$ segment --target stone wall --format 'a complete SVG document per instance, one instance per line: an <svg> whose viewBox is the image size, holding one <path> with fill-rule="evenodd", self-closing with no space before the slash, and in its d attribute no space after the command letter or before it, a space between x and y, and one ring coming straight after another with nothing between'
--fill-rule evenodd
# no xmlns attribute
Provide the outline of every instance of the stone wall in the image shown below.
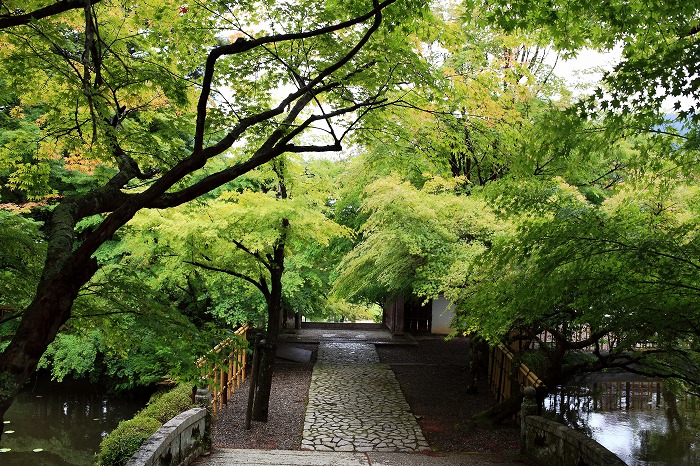
<svg viewBox="0 0 700 466"><path fill-rule="evenodd" d="M594 440L584 434L557 422L538 416L526 416L524 422L524 448L527 456L549 466L623 466L626 464L614 454Z"/></svg>
<svg viewBox="0 0 700 466"><path fill-rule="evenodd" d="M193 408L173 418L165 424L145 442L125 466L186 466L193 462L197 457L210 448L210 440L207 410L203 408Z"/></svg>
<svg viewBox="0 0 700 466"><path fill-rule="evenodd" d="M536 389L532 387L524 387L523 392L523 400L521 410L521 438L523 453L528 457L548 466L625 466L624 462L611 452L594 440L586 435L560 423L535 415L537 410Z"/></svg>

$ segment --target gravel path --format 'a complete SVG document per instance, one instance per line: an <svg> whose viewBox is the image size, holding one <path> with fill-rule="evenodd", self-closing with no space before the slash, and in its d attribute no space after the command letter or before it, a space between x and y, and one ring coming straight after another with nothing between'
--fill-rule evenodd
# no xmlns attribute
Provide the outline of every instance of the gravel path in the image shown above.
<svg viewBox="0 0 700 466"><path fill-rule="evenodd" d="M309 387L317 345L296 343L293 346L314 350L310 364L293 363L278 361L275 366L267 423L253 422L250 430L245 431L244 424L249 385L248 380L236 391L225 408L219 411L215 424L213 436L213 446L223 448L258 449L299 450Z"/></svg>
<svg viewBox="0 0 700 466"><path fill-rule="evenodd" d="M381 361L390 365L396 376L413 413L418 417L418 421L431 448L441 452L472 452L511 453L520 451L519 427L513 420L493 429L472 427L467 421L473 415L486 409L496 403L485 380L481 380L476 394L466 394L467 383L471 376L468 371L468 338L455 338L447 342L439 336L416 337L419 344L415 346L403 346L381 345L377 347Z"/></svg>
<svg viewBox="0 0 700 466"><path fill-rule="evenodd" d="M472 415L494 405L494 400L483 380L477 394L467 394L465 389L469 375L467 369L467 356L468 340L460 337L446 343L441 337L417 337L419 345L415 346L376 345L381 362L389 365L395 373L406 399L415 415L431 448L439 452L478 452L509 453L516 452L520 449L518 427L513 421L495 429L472 428L467 421ZM227 407L219 412L214 431L213 446L225 448L298 450L300 446L310 381L318 345L294 343L294 345L315 351L310 364L279 362L276 365L269 411L269 421L265 423L254 422L250 432L243 429L248 390L247 382L234 394Z"/></svg>

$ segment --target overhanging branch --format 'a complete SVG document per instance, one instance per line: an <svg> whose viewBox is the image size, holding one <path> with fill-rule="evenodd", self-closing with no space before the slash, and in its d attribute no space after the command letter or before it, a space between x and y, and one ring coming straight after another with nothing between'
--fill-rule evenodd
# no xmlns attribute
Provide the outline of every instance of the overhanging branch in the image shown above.
<svg viewBox="0 0 700 466"><path fill-rule="evenodd" d="M195 261L184 261L185 263L211 271L223 273L239 278L252 284L262 292L266 299L269 297L270 292L264 282L259 282L252 278L246 275L232 270L215 267L210 265Z"/></svg>
<svg viewBox="0 0 700 466"><path fill-rule="evenodd" d="M254 119L239 124L241 133L254 124L268 119L280 114L293 102L309 92L324 79L347 64L362 49L379 26L382 20L382 10L397 0L387 0L379 4L378 0L373 0L373 9L366 14L338 24L301 33L285 34L264 37L257 39L236 41L235 43L219 47L212 50L207 58L200 97L197 107L197 118L195 130L194 153L200 153L203 149L206 114L214 73L215 64L220 57L227 55L238 54L269 43L312 38L351 27L364 22L373 17L374 21L356 45L343 57L323 70L313 79L304 86L299 87L297 91L291 93L276 107L260 114Z"/></svg>
<svg viewBox="0 0 700 466"><path fill-rule="evenodd" d="M85 0L66 0L53 3L47 6L33 11L29 13L14 15L0 15L0 30L6 28L29 24L33 20L38 20L76 9L81 9L85 7L88 2ZM101 0L93 0L89 2L93 4L97 3Z"/></svg>

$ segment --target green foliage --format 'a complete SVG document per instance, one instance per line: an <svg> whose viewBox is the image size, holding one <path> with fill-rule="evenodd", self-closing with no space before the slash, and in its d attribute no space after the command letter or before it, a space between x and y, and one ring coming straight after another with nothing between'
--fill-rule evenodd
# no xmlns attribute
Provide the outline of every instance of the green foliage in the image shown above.
<svg viewBox="0 0 700 466"><path fill-rule="evenodd" d="M38 283L41 271L41 262L46 250L46 243L40 230L41 224L24 216L22 213L0 210L0 303L20 311L29 301Z"/></svg>
<svg viewBox="0 0 700 466"><path fill-rule="evenodd" d="M345 322L368 321L381 322L382 318L382 308L376 304L355 304L342 299L336 299L330 298L324 305L321 315L324 321L337 322Z"/></svg>
<svg viewBox="0 0 700 466"><path fill-rule="evenodd" d="M193 407L190 395L191 387L182 384L164 393L155 393L145 408L135 415L133 419L120 422L118 426L104 438L100 445L100 449L96 456L96 466L123 466L148 438L160 428L163 424L177 415Z"/></svg>
<svg viewBox="0 0 700 466"><path fill-rule="evenodd" d="M191 396L191 387L185 384L181 384L170 390L163 393L156 393L149 402L148 405L137 415L155 419L163 424L179 414L193 407Z"/></svg>
<svg viewBox="0 0 700 466"><path fill-rule="evenodd" d="M64 333L57 336L56 340L52 343L44 354L37 367L38 369L50 367L53 379L61 382L66 376L71 375L79 378L87 375L96 376L95 371L95 363L101 346L99 342L99 332L94 332L86 338L77 335Z"/></svg>
<svg viewBox="0 0 700 466"><path fill-rule="evenodd" d="M501 0L494 2L466 1L468 15L484 18L486 24L495 24L508 31L520 29L538 31L544 43L553 42L555 46L573 55L583 47L609 50L618 45L622 45L622 61L605 80L611 90L604 99L602 87L589 111L613 109L627 112L658 111L665 99L670 98L682 117L689 115L697 116L697 103L700 87L696 74L700 41L698 14L699 8L696 2L561 1L540 2L532 0L517 2Z"/></svg>
<svg viewBox="0 0 700 466"><path fill-rule="evenodd" d="M120 422L116 429L103 439L100 445L100 450L96 458L96 465L103 466L123 466L148 438L160 428L162 424L158 421L152 418L138 416L130 420Z"/></svg>
<svg viewBox="0 0 700 466"><path fill-rule="evenodd" d="M610 340L610 365L615 357L623 359L635 344L649 341L658 344L659 352L645 353L644 362L648 371L700 381L697 363L697 329L700 324L697 272L698 242L698 189L694 186L648 182L641 186L628 185L599 204L591 203L575 188L561 181L539 184L537 195L523 183L518 188L519 202L526 202L529 194L540 201L521 211L518 232L500 237L470 271L468 285L462 289L454 289L447 295L458 304L455 325L462 331L476 331L495 342L514 327L530 328L535 336L543 331L562 332L588 326L591 333Z"/></svg>
<svg viewBox="0 0 700 466"><path fill-rule="evenodd" d="M386 297L413 293L422 297L434 297L453 281L462 282L465 268L487 245L499 227L485 203L472 196L455 196L454 189L460 184L460 180L429 179L420 191L395 176L376 181L368 187L362 208L369 216L362 228L362 242L347 255L338 267L338 275L334 293L345 298L383 303Z"/></svg>
<svg viewBox="0 0 700 466"><path fill-rule="evenodd" d="M330 243L336 238L349 236L350 232L324 215L324 211L329 212L327 188L321 189L324 183L330 184L321 163L313 173L288 161L287 166L290 198L280 200L269 186L269 180L263 171L254 172L244 178L238 191L225 191L205 204L188 206L165 213L157 212L144 213L132 223L131 235L138 240L127 243L116 254L124 254L123 262L139 268L146 266L157 272L152 275L152 287L160 289L185 289L191 287L193 277L198 277L201 288L196 294L199 298L207 297L207 312L231 325L255 321L261 324L266 316L265 294L270 274L263 262L282 238L284 219L290 223L285 232L285 270L283 278L284 302L294 310L310 315L320 312L328 276L333 267ZM247 186L263 186L264 191L253 191Z"/></svg>

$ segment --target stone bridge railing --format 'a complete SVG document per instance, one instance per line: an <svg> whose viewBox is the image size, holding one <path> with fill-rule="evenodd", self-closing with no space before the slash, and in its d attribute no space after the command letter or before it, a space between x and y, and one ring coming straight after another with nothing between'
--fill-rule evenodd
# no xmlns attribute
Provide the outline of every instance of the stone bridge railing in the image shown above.
<svg viewBox="0 0 700 466"><path fill-rule="evenodd" d="M549 466L625 466L624 462L614 454L594 440L584 434L557 422L535 415L537 407L535 399L535 388L528 387L524 390L525 398L523 402L521 414L521 430L523 450L526 456Z"/></svg>
<svg viewBox="0 0 700 466"><path fill-rule="evenodd" d="M209 450L211 446L210 427L210 417L205 408L193 408L175 417L166 423L145 442L126 464L126 466L186 466L193 462L198 456Z"/></svg>

